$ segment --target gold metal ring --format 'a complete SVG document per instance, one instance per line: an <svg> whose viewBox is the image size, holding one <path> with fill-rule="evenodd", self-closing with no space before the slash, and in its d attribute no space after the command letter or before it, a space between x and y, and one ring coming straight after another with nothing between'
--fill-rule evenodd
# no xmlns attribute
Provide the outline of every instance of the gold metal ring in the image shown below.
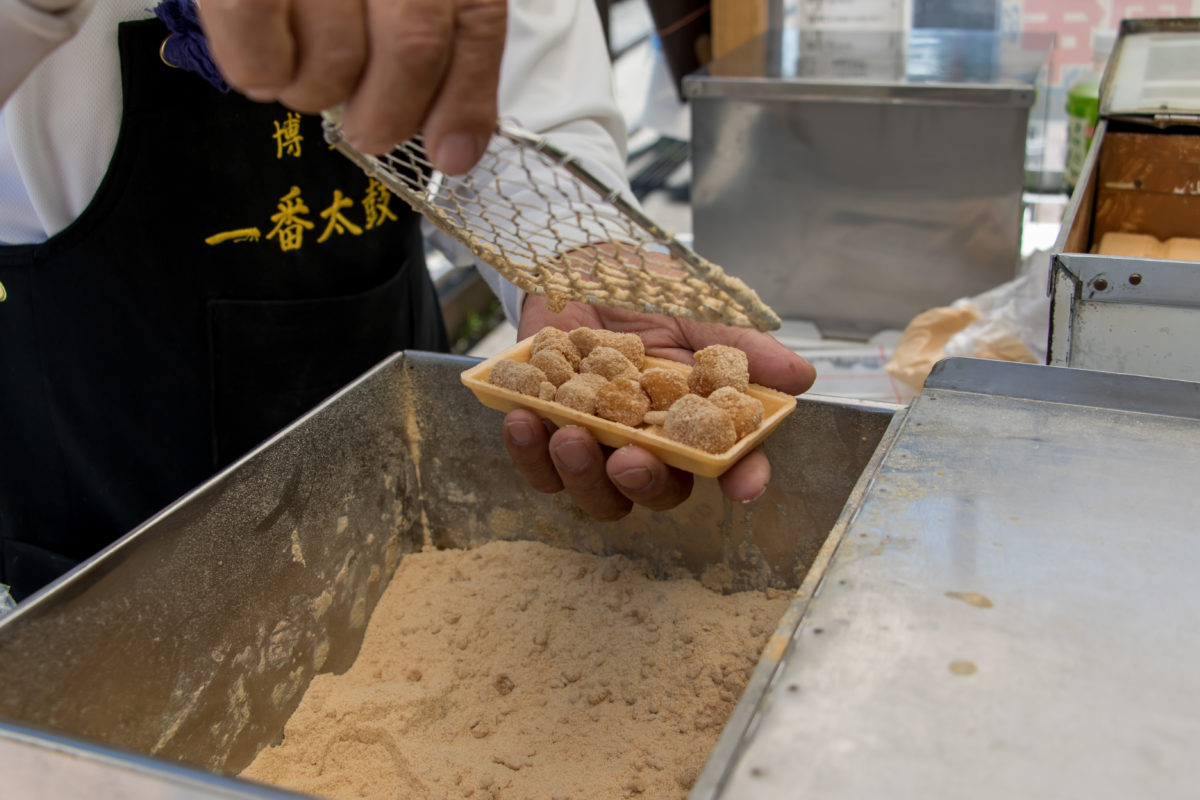
<svg viewBox="0 0 1200 800"><path fill-rule="evenodd" d="M164 64L171 68L179 68L167 60L165 56L165 47L167 43L174 34L170 34L165 38L160 46L159 54L161 59Z"/></svg>
<svg viewBox="0 0 1200 800"><path fill-rule="evenodd" d="M7 293L5 288L2 282L0 282L0 303L4 302L7 298Z"/></svg>

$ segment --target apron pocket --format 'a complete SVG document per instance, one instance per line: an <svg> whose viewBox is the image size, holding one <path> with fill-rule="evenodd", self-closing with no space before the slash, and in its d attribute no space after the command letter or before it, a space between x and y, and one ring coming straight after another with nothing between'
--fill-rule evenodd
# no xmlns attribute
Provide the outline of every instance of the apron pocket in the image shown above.
<svg viewBox="0 0 1200 800"><path fill-rule="evenodd" d="M209 301L210 354L213 379L213 435L219 467L224 467L308 411L385 358L400 350L412 348L432 349L430 342L446 340L444 331L430 329L430 302L436 327L441 325L436 296L422 264L408 264L387 282L360 294L314 300L288 301Z"/></svg>

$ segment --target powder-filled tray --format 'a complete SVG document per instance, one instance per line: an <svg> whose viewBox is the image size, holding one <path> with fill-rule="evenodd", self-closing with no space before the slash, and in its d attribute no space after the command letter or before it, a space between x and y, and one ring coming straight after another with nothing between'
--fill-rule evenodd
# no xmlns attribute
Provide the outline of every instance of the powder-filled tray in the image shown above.
<svg viewBox="0 0 1200 800"><path fill-rule="evenodd" d="M649 451L666 464L706 477L717 477L763 441L796 406L796 397L751 383L745 392L760 401L764 408L764 419L757 429L744 437L723 453L712 454L679 442L645 428L635 428L561 405L497 386L488 382L490 371L497 362L506 359L522 362L529 362L532 341L530 337L461 373L462 381L486 407L506 412L519 408L527 408L560 426L575 425L588 429L601 444L613 447L635 444ZM674 361L646 356L644 369L655 367L667 368L687 374L692 367Z"/></svg>

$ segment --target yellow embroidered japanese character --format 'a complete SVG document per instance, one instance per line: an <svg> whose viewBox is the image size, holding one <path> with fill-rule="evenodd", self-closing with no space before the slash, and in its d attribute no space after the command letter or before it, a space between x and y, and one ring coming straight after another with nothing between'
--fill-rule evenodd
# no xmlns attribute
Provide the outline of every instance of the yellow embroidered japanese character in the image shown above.
<svg viewBox="0 0 1200 800"><path fill-rule="evenodd" d="M256 227L251 227L218 233L206 238L205 243L212 246L230 241L235 242L257 242L261 237L261 231Z"/></svg>
<svg viewBox="0 0 1200 800"><path fill-rule="evenodd" d="M273 123L275 127L274 138L277 144L277 159L282 159L285 154L294 157L301 157L301 143L304 137L300 133L300 114L293 112L289 112L286 120L282 125L277 121Z"/></svg>
<svg viewBox="0 0 1200 800"><path fill-rule="evenodd" d="M329 220L324 231L318 239L318 243L323 243L334 233L342 234L348 232L354 235L361 235L362 228L351 222L341 213L341 209L353 207L354 201L344 196L340 190L335 190L333 202L328 208L320 213L321 218Z"/></svg>
<svg viewBox="0 0 1200 800"><path fill-rule="evenodd" d="M311 212L300 196L300 188L294 185L278 204L279 212L269 217L276 225L267 236L268 240L278 235L281 249L285 251L301 249L304 229L314 229L315 223L300 216Z"/></svg>
<svg viewBox="0 0 1200 800"><path fill-rule="evenodd" d="M382 224L388 219L397 220L397 216L390 210L389 205L392 195L380 181L371 177L363 203L366 219L366 229L370 230Z"/></svg>

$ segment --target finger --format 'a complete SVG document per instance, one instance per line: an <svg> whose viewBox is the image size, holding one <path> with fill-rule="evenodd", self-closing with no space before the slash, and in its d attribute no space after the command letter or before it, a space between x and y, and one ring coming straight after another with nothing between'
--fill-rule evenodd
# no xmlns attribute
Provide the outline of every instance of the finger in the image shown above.
<svg viewBox="0 0 1200 800"><path fill-rule="evenodd" d="M507 6L505 0L459 0L453 55L445 75L443 84L430 109L422 129L428 153L435 167L450 175L462 174L473 167L485 150L496 123L499 73L505 38Z"/></svg>
<svg viewBox="0 0 1200 800"><path fill-rule="evenodd" d="M296 44L291 30L290 5L286 0L262 0L250 3L233 0L205 0L198 8L200 19L214 60L229 84L252 99L263 101L274 100L293 80L296 63Z"/></svg>
<svg viewBox="0 0 1200 800"><path fill-rule="evenodd" d="M384 153L417 133L442 82L454 44L454 7L448 0L368 0L367 27L370 55L357 90L344 107L343 134L353 147L367 153Z"/></svg>
<svg viewBox="0 0 1200 800"><path fill-rule="evenodd" d="M578 506L586 513L599 521L613 521L626 515L632 507L632 502L613 486L606 472L605 455L595 439L583 428L568 426L560 429L550 437L550 454L564 486Z"/></svg>
<svg viewBox="0 0 1200 800"><path fill-rule="evenodd" d="M681 470L669 468L651 453L639 447L631 445L618 449L607 461L607 474L622 494L635 503L656 511L664 511L675 507L688 498L693 488L694 478L692 474Z"/></svg>
<svg viewBox="0 0 1200 800"><path fill-rule="evenodd" d="M744 349L749 363L749 377L752 382L795 395L801 394L809 389L816 379L816 371L808 361L792 351L768 334L759 334L749 338Z"/></svg>
<svg viewBox="0 0 1200 800"><path fill-rule="evenodd" d="M361 5L357 3L346 4L338 0L308 0L294 5L292 27L297 49L295 73L291 82L279 95L280 102L302 112L315 113L338 105L351 96L357 85L366 60L367 34Z"/></svg>
<svg viewBox="0 0 1200 800"><path fill-rule="evenodd" d="M756 448L735 464L717 479L723 495L734 501L747 502L754 500L761 496L765 490L771 475L771 467L769 461L761 448Z"/></svg>
<svg viewBox="0 0 1200 800"><path fill-rule="evenodd" d="M503 427L504 438L509 455L521 474L537 492L554 493L564 489L563 484L549 454L550 433L539 417L528 409L517 409L506 414Z"/></svg>

